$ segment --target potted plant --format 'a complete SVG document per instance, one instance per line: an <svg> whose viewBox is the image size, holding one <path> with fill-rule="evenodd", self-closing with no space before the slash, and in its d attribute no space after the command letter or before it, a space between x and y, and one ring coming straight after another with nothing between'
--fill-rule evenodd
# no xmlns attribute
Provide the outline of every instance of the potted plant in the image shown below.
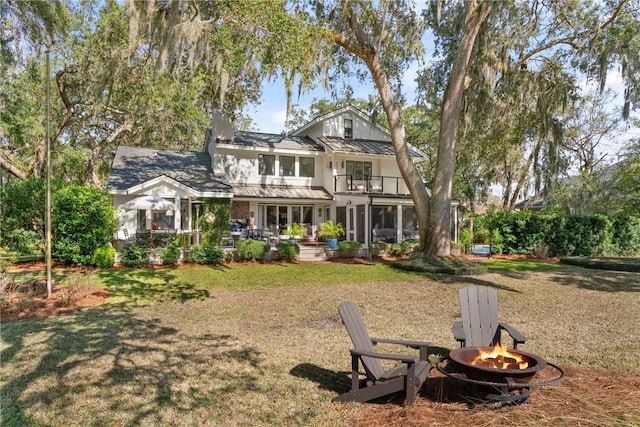
<svg viewBox="0 0 640 427"><path fill-rule="evenodd" d="M287 224L285 233L288 237L289 241L292 243L297 243L298 240L302 239L302 238L304 234L304 228L298 223L290 223L292 224Z"/></svg>
<svg viewBox="0 0 640 427"><path fill-rule="evenodd" d="M330 249L337 249L337 241L338 237L344 235L345 231L342 223L335 223L332 219L322 224L322 227L318 235L323 238L327 238L327 244Z"/></svg>

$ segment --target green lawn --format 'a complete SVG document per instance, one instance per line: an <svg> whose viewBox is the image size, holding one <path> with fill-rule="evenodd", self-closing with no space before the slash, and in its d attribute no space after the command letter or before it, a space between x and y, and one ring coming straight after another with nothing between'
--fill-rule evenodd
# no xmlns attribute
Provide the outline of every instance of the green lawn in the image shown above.
<svg viewBox="0 0 640 427"><path fill-rule="evenodd" d="M110 289L112 295L106 305L54 318L3 323L0 342L2 426L100 426L159 425L192 426L352 425L375 405L336 405L329 401L348 386L350 340L337 317L338 303L349 298L359 305L372 335L432 341L434 355L456 347L450 327L459 316L457 289L474 284L497 288L502 318L529 337L523 348L559 364L594 369L616 368L637 379L640 374L640 309L640 279L639 274L535 265L510 269L499 260L487 262L494 271L478 276L435 276L395 270L385 264L355 265L333 263L263 264L216 268L202 267L107 270L93 274L93 279ZM639 398L632 393L622 411L598 408L593 425L637 425L640 421ZM540 418L515 422L517 412L500 412L501 424L540 425ZM564 425L565 414L559 414L551 425ZM20 273L21 281L43 273ZM61 277L72 273L55 272Z"/></svg>

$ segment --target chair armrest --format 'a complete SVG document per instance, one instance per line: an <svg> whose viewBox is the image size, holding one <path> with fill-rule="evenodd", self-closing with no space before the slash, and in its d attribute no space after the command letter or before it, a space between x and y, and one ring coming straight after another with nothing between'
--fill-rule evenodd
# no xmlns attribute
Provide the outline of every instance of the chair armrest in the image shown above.
<svg viewBox="0 0 640 427"><path fill-rule="evenodd" d="M526 341L526 337L516 330L515 328L508 324L504 323L499 323L499 327L504 330L513 338L514 344L514 348L520 343L525 343Z"/></svg>
<svg viewBox="0 0 640 427"><path fill-rule="evenodd" d="M351 349L350 351L352 355L370 357L379 359L392 360L399 361L405 363L417 363L419 360L419 358L415 356L395 354L381 353L372 351L364 350Z"/></svg>
<svg viewBox="0 0 640 427"><path fill-rule="evenodd" d="M416 349L424 348L428 348L432 344L429 342L415 341L401 340L397 339L377 338L371 338L372 343L375 345L379 343L402 345L408 347Z"/></svg>
<svg viewBox="0 0 640 427"><path fill-rule="evenodd" d="M463 328L463 323L460 321L456 321L453 325L452 329L454 337L460 344L462 347L466 341L466 335Z"/></svg>

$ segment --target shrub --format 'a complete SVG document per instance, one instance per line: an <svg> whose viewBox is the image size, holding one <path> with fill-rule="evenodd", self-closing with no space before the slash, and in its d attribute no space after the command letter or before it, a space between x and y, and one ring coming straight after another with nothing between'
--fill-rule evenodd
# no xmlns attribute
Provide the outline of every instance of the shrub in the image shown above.
<svg viewBox="0 0 640 427"><path fill-rule="evenodd" d="M338 243L338 252L340 256L345 257L353 257L357 255L363 244L357 241L345 240Z"/></svg>
<svg viewBox="0 0 640 427"><path fill-rule="evenodd" d="M471 241L470 232L468 228L465 228L460 231L459 242L461 251L465 254L469 253L471 246Z"/></svg>
<svg viewBox="0 0 640 427"><path fill-rule="evenodd" d="M265 242L260 240L246 239L237 242L236 247L239 260L248 260L253 261L260 260L267 254L270 249L269 245Z"/></svg>
<svg viewBox="0 0 640 427"><path fill-rule="evenodd" d="M380 256L387 251L389 246L386 242L382 241L375 241L370 243L370 252L372 257L378 257Z"/></svg>
<svg viewBox="0 0 640 427"><path fill-rule="evenodd" d="M499 231L500 230L494 229L491 233L491 252L494 254L502 254L503 252L503 248L504 240L502 236Z"/></svg>
<svg viewBox="0 0 640 427"><path fill-rule="evenodd" d="M188 262L191 262L201 264L222 264L225 258L224 253L219 247L211 245L194 245L190 250L187 258Z"/></svg>
<svg viewBox="0 0 640 427"><path fill-rule="evenodd" d="M6 243L9 250L21 254L27 254L40 253L44 251L45 241L33 230L27 230L20 228L11 231L6 238L7 242Z"/></svg>
<svg viewBox="0 0 640 427"><path fill-rule="evenodd" d="M477 229L479 230L474 230L473 241L474 244L488 244L490 239L491 234L489 230L487 229Z"/></svg>
<svg viewBox="0 0 640 427"><path fill-rule="evenodd" d="M395 256L400 256L404 254L404 248L398 243L394 243L390 245L389 250L390 255Z"/></svg>
<svg viewBox="0 0 640 427"><path fill-rule="evenodd" d="M174 265L177 263L180 256L180 250L176 245L170 244L163 248L160 252L160 256L163 264L168 265Z"/></svg>
<svg viewBox="0 0 640 427"><path fill-rule="evenodd" d="M412 253L414 250L419 244L416 240L412 239L404 239L400 244L402 252L403 255L407 255Z"/></svg>
<svg viewBox="0 0 640 427"><path fill-rule="evenodd" d="M108 193L91 187L75 185L63 188L56 196L53 208L52 225L54 241L53 248L53 256L65 264L71 264L86 265L90 263L92 255L97 248L107 246L110 242L113 234L116 230L116 219L115 210L111 204L111 197Z"/></svg>
<svg viewBox="0 0 640 427"><path fill-rule="evenodd" d="M116 249L110 246L104 246L96 249L91 259L91 265L100 268L108 268L112 267L115 263L115 259Z"/></svg>
<svg viewBox="0 0 640 427"><path fill-rule="evenodd" d="M128 267L135 267L144 265L148 264L149 260L149 251L147 247L146 247L133 244L124 246L121 251L121 264Z"/></svg>
<svg viewBox="0 0 640 427"><path fill-rule="evenodd" d="M300 251L299 245L295 243L285 242L280 242L276 244L276 248L277 252L281 258L285 260L290 261L294 259L299 255Z"/></svg>

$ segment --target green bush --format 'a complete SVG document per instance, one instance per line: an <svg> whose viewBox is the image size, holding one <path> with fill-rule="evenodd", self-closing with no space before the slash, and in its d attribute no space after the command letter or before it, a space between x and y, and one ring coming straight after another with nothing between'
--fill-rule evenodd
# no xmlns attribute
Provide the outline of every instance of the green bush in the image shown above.
<svg viewBox="0 0 640 427"><path fill-rule="evenodd" d="M290 261L294 259L299 255L300 251L300 247L296 243L284 242L280 242L276 244L276 248L277 252L281 258L285 260Z"/></svg>
<svg viewBox="0 0 640 427"><path fill-rule="evenodd" d="M400 244L402 252L402 254L406 255L411 254L414 250L419 244L415 239L404 239Z"/></svg>
<svg viewBox="0 0 640 427"><path fill-rule="evenodd" d="M404 254L404 249L401 244L397 243L394 243L389 246L389 254L393 256L400 256Z"/></svg>
<svg viewBox="0 0 640 427"><path fill-rule="evenodd" d="M224 253L218 246L208 245L196 245L191 248L188 254L187 259L188 263L189 262L201 264L222 264L225 258Z"/></svg>
<svg viewBox="0 0 640 427"><path fill-rule="evenodd" d="M133 267L142 266L148 264L149 260L149 252L148 247L131 244L123 247L121 251L121 264L128 267Z"/></svg>
<svg viewBox="0 0 640 427"><path fill-rule="evenodd" d="M245 240L241 240L236 243L236 247L238 255L239 260L247 260L254 261L263 259L270 249L269 245L265 242L260 240L246 239Z"/></svg>
<svg viewBox="0 0 640 427"><path fill-rule="evenodd" d="M389 246L386 242L382 241L375 241L370 243L370 252L372 257L376 258L380 256L387 251Z"/></svg>
<svg viewBox="0 0 640 427"><path fill-rule="evenodd" d="M353 257L357 255L363 244L357 241L345 240L338 243L338 252L341 257Z"/></svg>
<svg viewBox="0 0 640 427"><path fill-rule="evenodd" d="M478 230L474 230L473 241L474 244L489 244L489 240L491 235L490 231L487 229L476 229Z"/></svg>
<svg viewBox="0 0 640 427"><path fill-rule="evenodd" d="M73 185L60 189L55 198L53 205L52 225L53 235L53 256L63 263L68 264L86 265L90 263L92 255L97 248L107 246L110 242L113 234L116 230L116 221L115 210L111 204L111 196L107 193L92 187Z"/></svg>
<svg viewBox="0 0 640 427"><path fill-rule="evenodd" d="M581 216L561 214L543 214L526 211L515 212L501 211L488 213L486 223L492 230L496 230L503 238L503 253L533 254L535 244L538 249L542 244L548 248L550 256L589 256L605 254L611 254L632 255L640 252L640 220L622 213L615 215L611 218L600 215L589 215Z"/></svg>
<svg viewBox="0 0 640 427"><path fill-rule="evenodd" d="M463 254L466 254L470 252L471 246L471 240L470 231L468 228L464 228L460 231L459 240L460 248Z"/></svg>
<svg viewBox="0 0 640 427"><path fill-rule="evenodd" d="M115 263L115 259L116 249L110 246L104 246L96 249L91 259L91 265L100 268L108 268L112 267Z"/></svg>
<svg viewBox="0 0 640 427"><path fill-rule="evenodd" d="M45 246L44 240L35 231L19 228L10 232L8 236L6 236L6 245L9 250L21 254L27 254L40 253L44 252Z"/></svg>
<svg viewBox="0 0 640 427"><path fill-rule="evenodd" d="M503 238L499 231L500 230L494 229L491 233L491 250L492 254L502 254L503 252L504 239Z"/></svg>
<svg viewBox="0 0 640 427"><path fill-rule="evenodd" d="M614 254L624 255L626 256L640 254L640 218L632 216L624 211L619 211L613 216L612 229L612 235L610 252Z"/></svg>
<svg viewBox="0 0 640 427"><path fill-rule="evenodd" d="M163 264L168 265L176 265L180 256L180 248L172 244L170 244L163 248L160 252L160 256Z"/></svg>

